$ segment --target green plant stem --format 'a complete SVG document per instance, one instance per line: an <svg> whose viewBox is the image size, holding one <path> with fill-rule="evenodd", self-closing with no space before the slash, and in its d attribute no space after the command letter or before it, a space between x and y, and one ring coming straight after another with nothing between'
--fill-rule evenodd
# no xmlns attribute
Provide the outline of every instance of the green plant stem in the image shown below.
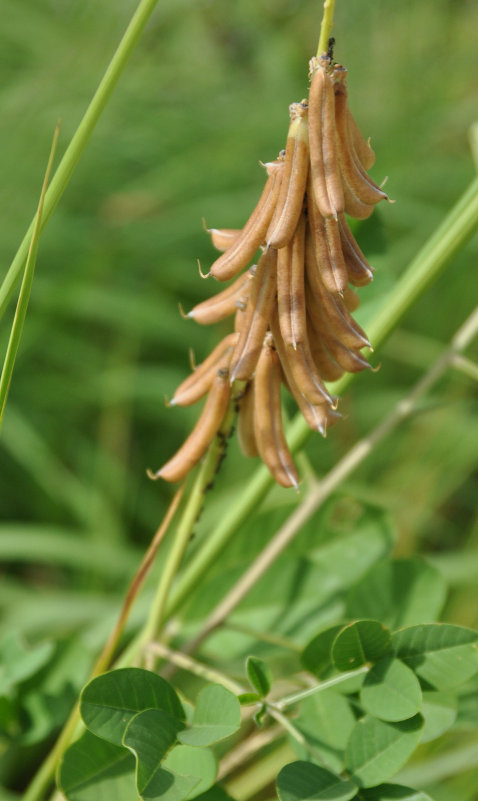
<svg viewBox="0 0 478 801"><path fill-rule="evenodd" d="M294 704L299 702L304 699L349 680L349 679L368 672L370 668L366 665L356 670L348 671L341 674L314 686L290 695L274 702L274 706L280 711L285 709Z"/></svg>
<svg viewBox="0 0 478 801"><path fill-rule="evenodd" d="M384 302L382 309L369 324L369 335L376 349L381 345L418 299L432 284L446 265L466 243L478 226L478 178L476 178L417 255ZM208 533L207 539L191 563L187 566L172 592L166 611L167 616L174 614L220 554L237 531L257 509L275 482L265 467L261 466L252 477L234 506L225 512L214 530ZM299 413L288 429L287 438L293 453L303 447L312 433ZM354 379L354 374L346 374L342 379L331 386L331 391L336 394L343 392Z"/></svg>
<svg viewBox="0 0 478 801"><path fill-rule="evenodd" d="M320 57L323 53L328 51L329 41L330 36L333 25L333 18L334 14L335 0L325 0L324 5L324 9L320 32L319 41L317 51L317 57Z"/></svg>
<svg viewBox="0 0 478 801"><path fill-rule="evenodd" d="M24 324L32 286L38 249L45 198L52 166L56 151L60 128L59 122L55 129L47 165L41 190L37 213L34 220L33 230L28 252L25 269L19 295L18 300L0 380L0 431L2 426L7 399Z"/></svg>
<svg viewBox="0 0 478 801"><path fill-rule="evenodd" d="M147 643L159 639L166 615L166 608L172 584L175 578L204 502L204 497L207 490L212 484L223 456L236 411L236 394L242 387L234 384L231 393L231 400L223 422L219 431L212 442L200 467L178 524L175 534L148 618L142 630L119 661L119 665L131 664Z"/></svg>
<svg viewBox="0 0 478 801"><path fill-rule="evenodd" d="M69 182L96 125L151 15L159 0L141 0L116 50L94 95L54 175L45 197L41 228L43 230ZM26 259L34 225L33 220L16 254L0 288L0 319L4 312L21 274Z"/></svg>
<svg viewBox="0 0 478 801"><path fill-rule="evenodd" d="M46 792L52 783L56 768L64 752L68 746L75 733L79 719L79 704L76 703L55 744L33 778L22 797L22 801L37 801L44 796Z"/></svg>
<svg viewBox="0 0 478 801"><path fill-rule="evenodd" d="M189 672L212 683L219 683L236 695L239 695L247 691L244 687L225 674L186 655L181 652L175 651L162 643L158 642L152 642L147 647L147 651L152 653L158 656L162 659L169 661L178 668Z"/></svg>

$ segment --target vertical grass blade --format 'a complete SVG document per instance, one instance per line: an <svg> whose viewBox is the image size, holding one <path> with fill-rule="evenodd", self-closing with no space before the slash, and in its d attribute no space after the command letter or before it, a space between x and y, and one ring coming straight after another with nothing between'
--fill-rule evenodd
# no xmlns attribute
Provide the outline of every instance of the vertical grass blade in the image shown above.
<svg viewBox="0 0 478 801"><path fill-rule="evenodd" d="M60 129L60 122L55 129L48 161L43 182L37 211L34 221L33 232L28 251L25 269L19 295L15 314L0 379L0 431L2 426L5 408L12 377L13 371L22 333L31 292L41 231L41 226L45 197L56 150Z"/></svg>

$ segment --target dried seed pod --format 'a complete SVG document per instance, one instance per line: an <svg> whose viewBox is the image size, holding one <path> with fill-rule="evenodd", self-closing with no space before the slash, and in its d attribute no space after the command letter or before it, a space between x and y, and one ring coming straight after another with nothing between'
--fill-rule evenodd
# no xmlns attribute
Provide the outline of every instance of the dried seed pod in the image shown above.
<svg viewBox="0 0 478 801"><path fill-rule="evenodd" d="M288 344L296 348L298 343L304 340L306 336L306 315L304 281L305 230L306 224L305 215L302 214L296 229L292 242L286 247L282 248L278 251L277 268L277 287L279 320L283 339Z"/></svg>
<svg viewBox="0 0 478 801"><path fill-rule="evenodd" d="M237 240L243 229L234 229L226 228L222 229L212 228L206 230L210 235L213 246L218 250L223 252L229 249Z"/></svg>
<svg viewBox="0 0 478 801"><path fill-rule="evenodd" d="M256 273L251 282L248 303L244 315L237 344L232 355L230 367L231 377L231 382L237 380L249 380L252 376L261 352L262 344L267 331L268 323L275 299L277 251L271 248L263 253L258 263Z"/></svg>
<svg viewBox="0 0 478 801"><path fill-rule="evenodd" d="M360 297L351 289L348 286L344 291L343 299L347 309L351 312L355 311L360 305Z"/></svg>
<svg viewBox="0 0 478 801"><path fill-rule="evenodd" d="M233 245L220 256L211 266L209 274L222 281L228 280L235 277L251 260L258 249L263 244L275 207L280 187L283 162L276 161L271 171L258 204ZM265 166L270 168L271 164Z"/></svg>
<svg viewBox="0 0 478 801"><path fill-rule="evenodd" d="M343 181L353 196L363 204L373 205L384 199L389 200L388 196L368 175L357 156L350 137L349 118L347 111L347 95L344 83L346 72L343 67L335 68L333 77L335 84L335 118L337 137L337 151ZM347 213L351 213L346 207Z"/></svg>
<svg viewBox="0 0 478 801"><path fill-rule="evenodd" d="M346 346L354 348L371 347L364 331L352 317L341 297L327 291L322 282L315 257L315 253L310 239L306 235L306 275L310 290L306 295L307 299L307 310L312 319L316 331L325 333L332 331Z"/></svg>
<svg viewBox="0 0 478 801"><path fill-rule="evenodd" d="M328 71L331 59L325 58L311 60L310 67L312 77L309 95L309 130L310 164L313 194L320 214L324 217L336 217L338 213L344 210L344 200L336 144L335 121L335 101L333 81Z"/></svg>
<svg viewBox="0 0 478 801"><path fill-rule="evenodd" d="M298 474L285 438L282 421L281 396L281 374L278 356L271 346L265 343L263 347L258 361L254 383L254 419L255 437L259 454L276 481L283 487L298 487Z"/></svg>
<svg viewBox="0 0 478 801"><path fill-rule="evenodd" d="M188 406L193 404L208 392L216 376L219 369L225 366L229 363L234 347L238 339L238 333L232 333L227 336L218 344L204 361L195 369L193 373L184 380L176 390L172 399L169 405Z"/></svg>
<svg viewBox="0 0 478 801"><path fill-rule="evenodd" d="M334 405L334 399L330 396L316 367L311 352L308 337L298 344L296 349L283 343L281 347L281 362L287 377L291 376L301 394L313 405L325 404ZM269 323L275 342L281 342L280 326L277 313L275 310Z"/></svg>
<svg viewBox="0 0 478 801"><path fill-rule="evenodd" d="M235 312L237 307L237 301L241 301L246 302L249 290L249 281L253 274L249 271L240 276L226 289L214 296L198 304L189 311L187 316L193 319L200 324L209 325L220 321L226 318Z"/></svg>
<svg viewBox="0 0 478 801"><path fill-rule="evenodd" d="M363 286L369 283L373 280L373 269L368 263L363 253L357 243L350 229L344 214L339 216L339 225L342 249L350 283L356 286Z"/></svg>
<svg viewBox="0 0 478 801"><path fill-rule="evenodd" d="M220 428L228 406L230 395L229 377L227 371L219 371L214 379L203 410L193 430L181 447L171 459L159 470L154 474L154 478L161 478L170 482L176 482L184 479L201 458Z"/></svg>
<svg viewBox="0 0 478 801"><path fill-rule="evenodd" d="M348 372L352 373L359 372L365 369L371 369L371 366L365 358L360 353L357 349L352 349L348 348L336 338L330 335L323 335L323 342L330 354L341 367Z"/></svg>
<svg viewBox="0 0 478 801"><path fill-rule="evenodd" d="M237 428L239 444L244 455L250 457L255 457L259 455L255 434L254 425L254 379L252 379L239 403L238 424Z"/></svg>
<svg viewBox="0 0 478 801"><path fill-rule="evenodd" d="M332 357L323 344L323 334L314 328L312 320L309 318L308 324L309 340L312 356L319 373L324 381L336 381L341 378L345 371Z"/></svg>
<svg viewBox="0 0 478 801"><path fill-rule="evenodd" d="M330 221L331 226L337 226L337 222L333 219L326 220L319 212L312 194L312 189L309 182L307 205L310 236L305 237L311 242L314 253L314 260L320 274L321 280L328 291L335 293L342 294L348 283L348 272L341 251L341 245L335 241L334 246L328 239L328 232L325 224ZM329 229L336 241L337 229L333 227Z"/></svg>
<svg viewBox="0 0 478 801"><path fill-rule="evenodd" d="M354 149L357 156L365 170L369 170L375 163L375 154L370 144L370 140L366 141L363 136L348 106L347 107L347 112L349 136L351 144Z"/></svg>
<svg viewBox="0 0 478 801"><path fill-rule="evenodd" d="M282 381L294 398L308 426L313 430L317 431L323 436L325 436L328 422L340 417L340 414L332 411L324 403L318 404L311 403L301 392L296 382L290 366L289 356L276 321L273 335L275 347L279 356L283 376Z"/></svg>
<svg viewBox="0 0 478 801"><path fill-rule="evenodd" d="M285 247L293 237L302 210L307 180L309 164L308 132L307 117L307 100L300 103L295 103L290 106L291 123L289 129L281 185L276 207L266 238L267 245L277 249Z"/></svg>

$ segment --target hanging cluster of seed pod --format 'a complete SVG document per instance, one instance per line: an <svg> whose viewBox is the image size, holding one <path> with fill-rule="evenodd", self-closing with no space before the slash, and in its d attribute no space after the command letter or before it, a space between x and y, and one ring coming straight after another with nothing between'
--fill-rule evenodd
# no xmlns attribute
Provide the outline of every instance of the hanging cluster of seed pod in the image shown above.
<svg viewBox="0 0 478 801"><path fill-rule="evenodd" d="M365 220L372 212L375 204L389 196L366 174L375 161L374 152L361 134L347 104L346 69L324 55L310 61L311 81L309 99L290 105L290 123L285 151L275 160L264 165L268 178L257 206L242 229L209 229L214 246L222 252L207 273L220 281L235 279L224 291L194 307L187 316L202 324L212 324L235 314L234 333L229 334L177 389L170 405L189 406L208 394L205 406L194 429L178 452L154 475L169 481L181 481L199 460L220 428L233 392L238 400L238 430L241 447L246 456L259 456L281 486L297 488L299 477L284 435L281 410L281 384L291 392L308 425L325 436L327 428L338 420L337 399L329 394L324 382L337 380L345 372L357 372L370 366L360 350L371 346L365 333L350 315L359 305L359 296L348 286L361 287L372 281L373 272L353 236L345 215ZM248 266L259 249L263 252L256 265Z"/></svg>

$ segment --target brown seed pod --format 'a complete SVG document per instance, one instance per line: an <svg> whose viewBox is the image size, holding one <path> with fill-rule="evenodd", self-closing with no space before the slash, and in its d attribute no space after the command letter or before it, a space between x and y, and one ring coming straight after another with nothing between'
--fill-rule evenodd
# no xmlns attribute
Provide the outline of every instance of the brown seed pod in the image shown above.
<svg viewBox="0 0 478 801"><path fill-rule="evenodd" d="M184 380L177 389L169 405L188 406L193 404L209 391L219 369L227 365L230 360L234 347L238 339L238 333L232 333L227 336L218 344L204 361L195 369L193 373Z"/></svg>
<svg viewBox="0 0 478 801"><path fill-rule="evenodd" d="M373 269L369 264L357 243L348 225L344 214L339 215L339 227L343 253L347 269L349 281L355 286L363 286L369 283L373 280Z"/></svg>
<svg viewBox="0 0 478 801"><path fill-rule="evenodd" d="M306 274L309 287L309 291L306 293L308 313L312 319L315 330L322 333L331 332L347 346L352 348L371 347L364 331L352 317L341 297L327 291L322 282L315 258L315 253L312 244L306 236Z"/></svg>
<svg viewBox="0 0 478 801"><path fill-rule="evenodd" d="M388 196L368 175L357 156L351 141L349 127L349 116L347 112L347 95L344 83L346 71L342 68L334 70L335 92L335 118L337 137L337 150L343 182L354 197L363 204L373 205L384 199L389 200ZM351 213L346 207L347 213Z"/></svg>
<svg viewBox="0 0 478 801"><path fill-rule="evenodd" d="M311 429L319 432L322 436L326 436L327 425L329 421L340 417L340 414L332 411L324 403L318 404L310 403L300 390L296 382L291 370L288 353L285 344L282 339L279 328L276 321L274 328L274 344L280 359L281 367L283 375L282 380L284 384L295 400L307 424Z"/></svg>
<svg viewBox="0 0 478 801"><path fill-rule="evenodd" d="M347 309L351 312L355 311L360 305L360 298L358 294L348 287L344 291L343 299Z"/></svg>
<svg viewBox="0 0 478 801"><path fill-rule="evenodd" d="M213 246L218 250L223 252L229 249L237 240L243 229L234 229L226 228L222 229L212 228L206 230L210 235Z"/></svg>
<svg viewBox="0 0 478 801"><path fill-rule="evenodd" d="M249 290L249 282L253 274L249 271L240 276L226 289L214 296L198 304L189 311L187 316L193 319L200 324L207 325L218 322L226 318L235 312L237 307L237 301L241 301L246 302Z"/></svg>
<svg viewBox="0 0 478 801"><path fill-rule="evenodd" d="M325 58L311 60L310 64L312 77L309 95L309 131L310 165L313 193L318 209L323 217L336 217L339 212L344 210L344 200L338 159L336 147L334 85L328 71L331 59Z"/></svg>
<svg viewBox="0 0 478 801"><path fill-rule="evenodd" d="M320 274L321 279L324 285L330 292L342 294L348 282L348 275L340 244L337 240L338 232L336 219L326 219L320 213L315 203L310 180L307 197L307 209L308 213L310 237L306 237L311 241L315 255L314 259ZM328 240L329 235L334 237L334 243ZM326 223L329 226L327 230Z"/></svg>
<svg viewBox="0 0 478 801"><path fill-rule="evenodd" d="M290 106L291 123L289 129L281 185L276 206L266 238L267 245L277 249L285 247L293 237L303 207L309 164L308 132L307 117L307 104L305 100L300 103L295 103Z"/></svg>
<svg viewBox="0 0 478 801"><path fill-rule="evenodd" d="M211 266L209 274L222 281L228 280L235 277L251 260L258 249L263 244L275 207L280 187L283 162L276 161L267 181L258 204L233 245L220 256Z"/></svg>
<svg viewBox="0 0 478 801"><path fill-rule="evenodd" d="M311 318L309 318L308 324L309 340L312 356L319 373L324 381L336 381L341 378L345 371L332 357L323 344L323 334L315 330Z"/></svg>
<svg viewBox="0 0 478 801"><path fill-rule="evenodd" d="M366 141L362 135L353 115L349 108L347 106L347 112L349 136L351 144L354 149L357 156L365 170L369 170L375 163L375 154L370 144L370 141Z"/></svg>
<svg viewBox="0 0 478 801"><path fill-rule="evenodd" d="M283 339L288 344L296 348L298 343L304 340L306 336L306 315L304 281L305 230L306 222L304 214L302 214L296 229L292 243L278 251L277 270L277 287L279 320Z"/></svg>
<svg viewBox="0 0 478 801"><path fill-rule="evenodd" d="M298 344L296 349L283 343L277 312L275 309L270 322L271 331L279 351L282 365L287 378L291 377L302 395L313 405L326 404L333 406L335 401L329 394L317 369L312 356L308 338Z"/></svg>
<svg viewBox="0 0 478 801"><path fill-rule="evenodd" d="M239 403L238 424L237 428L239 444L242 452L245 456L252 457L257 457L259 453L256 440L254 426L254 379L252 379Z"/></svg>
<svg viewBox="0 0 478 801"><path fill-rule="evenodd" d="M259 454L275 479L281 486L298 488L298 474L285 438L282 421L281 396L281 374L278 356L270 345L265 343L262 349L257 366L254 382L254 423L255 437Z"/></svg>
<svg viewBox="0 0 478 801"><path fill-rule="evenodd" d="M323 338L323 343L331 355L342 368L348 372L353 373L361 371L365 369L371 369L371 365L364 358L357 349L352 349L348 348L336 338L330 335L325 335Z"/></svg>
<svg viewBox="0 0 478 801"><path fill-rule="evenodd" d="M211 386L209 394L202 412L193 430L181 447L171 459L159 470L154 474L153 478L161 478L170 482L176 482L184 479L201 458L220 428L226 412L230 396L230 389L228 373L222 370L217 373Z"/></svg>
<svg viewBox="0 0 478 801"><path fill-rule="evenodd" d="M230 364L231 382L237 380L249 380L252 376L261 352L262 345L267 329L268 323L275 299L277 251L271 248L263 253L258 263L256 273L251 282L248 303L243 318L238 341L232 355Z"/></svg>

